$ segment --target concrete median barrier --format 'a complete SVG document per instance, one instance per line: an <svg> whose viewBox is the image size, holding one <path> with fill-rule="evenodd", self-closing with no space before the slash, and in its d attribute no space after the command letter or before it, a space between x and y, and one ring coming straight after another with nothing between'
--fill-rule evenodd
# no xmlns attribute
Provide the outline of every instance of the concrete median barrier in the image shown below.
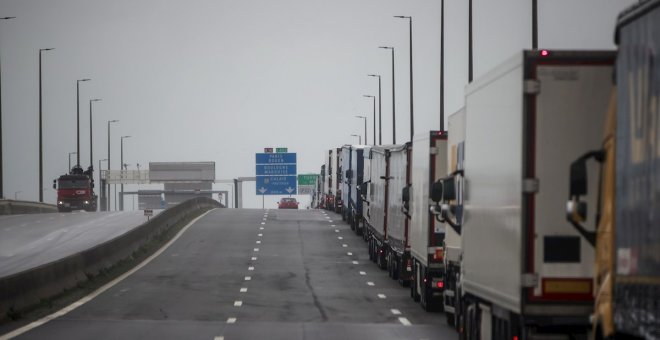
<svg viewBox="0 0 660 340"><path fill-rule="evenodd" d="M36 202L27 201L9 200L0 200L0 215L32 214L41 213L53 213L58 212L57 206L55 205Z"/></svg>
<svg viewBox="0 0 660 340"><path fill-rule="evenodd" d="M174 227L188 221L206 211L221 206L217 201L206 198L195 198L179 204L162 212L143 224L115 238L78 253L41 266L8 276L0 279L0 321L4 321L14 315L19 315L24 311L36 306L84 283L117 264L121 261L131 259L134 253L147 244L157 238L161 237Z"/></svg>

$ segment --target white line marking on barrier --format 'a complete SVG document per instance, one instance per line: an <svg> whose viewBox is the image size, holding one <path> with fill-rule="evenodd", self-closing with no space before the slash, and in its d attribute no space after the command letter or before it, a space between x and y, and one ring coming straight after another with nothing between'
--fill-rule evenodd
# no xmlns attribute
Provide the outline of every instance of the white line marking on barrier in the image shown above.
<svg viewBox="0 0 660 340"><path fill-rule="evenodd" d="M403 317L399 317L398 319L400 323L404 325L405 326L410 326L412 325L410 321L407 318Z"/></svg>
<svg viewBox="0 0 660 340"><path fill-rule="evenodd" d="M4 335L0 336L0 340L10 339L18 336L57 318L65 315L95 298L128 277L148 264L166 250L184 234L192 225L212 211L217 209L212 209L197 217L181 229L175 236L156 252L132 269L109 282L90 294L80 299L58 311Z"/></svg>

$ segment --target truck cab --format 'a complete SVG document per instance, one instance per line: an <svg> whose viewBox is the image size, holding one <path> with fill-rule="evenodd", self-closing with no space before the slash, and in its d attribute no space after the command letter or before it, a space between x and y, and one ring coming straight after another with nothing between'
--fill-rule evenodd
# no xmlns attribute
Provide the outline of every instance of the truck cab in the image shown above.
<svg viewBox="0 0 660 340"><path fill-rule="evenodd" d="M57 203L58 211L63 212L68 212L75 210L96 211L97 207L96 201L97 197L93 192L94 183L93 179L84 174L70 174L60 176L58 179L53 181L53 188L57 190Z"/></svg>

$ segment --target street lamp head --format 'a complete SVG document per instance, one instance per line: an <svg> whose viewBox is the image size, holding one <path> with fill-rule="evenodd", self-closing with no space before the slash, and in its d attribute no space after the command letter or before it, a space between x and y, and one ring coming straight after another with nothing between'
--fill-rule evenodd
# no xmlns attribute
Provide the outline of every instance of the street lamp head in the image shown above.
<svg viewBox="0 0 660 340"><path fill-rule="evenodd" d="M4 20L13 19L17 18L14 16L10 16L8 17L4 17L0 18L0 19Z"/></svg>
<svg viewBox="0 0 660 340"><path fill-rule="evenodd" d="M82 82L89 81L92 79L86 78L82 79L77 80L77 82Z"/></svg>
<svg viewBox="0 0 660 340"><path fill-rule="evenodd" d="M95 102L103 100L100 98L95 98L97 99L90 99L90 102Z"/></svg>
<svg viewBox="0 0 660 340"><path fill-rule="evenodd" d="M121 136L121 139L129 138L132 136Z"/></svg>
<svg viewBox="0 0 660 340"><path fill-rule="evenodd" d="M393 16L396 18L408 19L412 19L412 17L410 16Z"/></svg>
<svg viewBox="0 0 660 340"><path fill-rule="evenodd" d="M108 123L120 122L119 121L119 120L109 120Z"/></svg>
<svg viewBox="0 0 660 340"><path fill-rule="evenodd" d="M375 96L371 95L363 95L363 97L373 98Z"/></svg>
<svg viewBox="0 0 660 340"><path fill-rule="evenodd" d="M357 118L365 119L368 117L358 115L354 116Z"/></svg>
<svg viewBox="0 0 660 340"><path fill-rule="evenodd" d="M54 48L42 48L44 49L39 49L40 53L42 51L48 51L56 49Z"/></svg>
<svg viewBox="0 0 660 340"><path fill-rule="evenodd" d="M379 48L384 49L389 49L393 50L394 48L395 47L383 46L379 46Z"/></svg>
<svg viewBox="0 0 660 340"><path fill-rule="evenodd" d="M380 75L373 74L369 74L366 76L373 77L379 77L380 79Z"/></svg>

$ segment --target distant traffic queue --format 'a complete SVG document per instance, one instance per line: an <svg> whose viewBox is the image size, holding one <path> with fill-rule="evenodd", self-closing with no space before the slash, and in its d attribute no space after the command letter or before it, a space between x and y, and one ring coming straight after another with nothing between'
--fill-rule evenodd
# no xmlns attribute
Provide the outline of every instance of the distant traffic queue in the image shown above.
<svg viewBox="0 0 660 340"><path fill-rule="evenodd" d="M455 326L462 339L491 339L660 337L660 206L657 198L660 191L660 124L660 65L653 54L660 50L660 0L641 2L619 16L616 35L619 51L562 51L542 50L522 51L466 87L465 107L448 118L448 131L428 131L415 135L411 143L392 145L346 145L328 150L324 155L318 207L336 211L365 240L370 259L411 292L410 296L426 310L443 310L449 325Z"/></svg>

